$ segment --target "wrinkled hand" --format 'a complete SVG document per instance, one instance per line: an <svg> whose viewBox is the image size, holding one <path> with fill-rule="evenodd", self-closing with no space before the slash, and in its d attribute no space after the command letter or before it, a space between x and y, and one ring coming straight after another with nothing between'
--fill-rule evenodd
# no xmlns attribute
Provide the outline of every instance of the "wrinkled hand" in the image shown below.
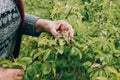
<svg viewBox="0 0 120 80"><path fill-rule="evenodd" d="M41 19L39 19L36 23L36 32L38 33L44 31L51 33L55 38L57 38L59 33L56 31L67 31L69 39L72 41L74 41L73 38L74 34L74 30L70 24L62 20L54 21L47 20Z"/></svg>
<svg viewBox="0 0 120 80"><path fill-rule="evenodd" d="M22 80L24 74L24 70L20 69L12 69L0 68L0 80Z"/></svg>

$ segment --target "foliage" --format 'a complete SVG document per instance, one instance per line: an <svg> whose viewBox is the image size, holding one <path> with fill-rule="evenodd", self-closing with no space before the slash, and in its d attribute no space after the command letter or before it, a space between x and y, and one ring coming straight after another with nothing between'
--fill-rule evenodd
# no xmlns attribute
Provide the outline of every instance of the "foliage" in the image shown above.
<svg viewBox="0 0 120 80"><path fill-rule="evenodd" d="M27 58L25 57L32 59L32 65L30 61L30 63L29 67L27 67L26 72L24 76L24 80L119 80L120 78L120 65L119 67L120 61L120 13L120 6L119 4L120 0L63 0L23 0L25 5L25 9L28 13L36 15L41 17L41 18L53 20L58 20L62 19L68 22L73 26L75 30L75 34L74 36L75 42L71 43L66 36L62 37L61 36L58 40L54 40L54 39L50 34L46 33L41 33L39 37L33 37L23 36L22 44L21 47L21 51L18 59ZM25 63L24 65L27 66Z"/></svg>

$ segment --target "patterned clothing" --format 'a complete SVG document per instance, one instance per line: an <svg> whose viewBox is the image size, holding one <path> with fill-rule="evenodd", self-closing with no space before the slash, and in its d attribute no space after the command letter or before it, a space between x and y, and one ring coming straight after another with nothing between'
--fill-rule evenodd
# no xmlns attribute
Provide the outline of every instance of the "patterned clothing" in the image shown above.
<svg viewBox="0 0 120 80"><path fill-rule="evenodd" d="M35 36L37 36L40 35L35 32L35 25L36 21L40 18L38 17L24 13L22 2L22 0L0 0L0 61L1 59L5 59L10 56L9 55L9 54L13 54L15 58L17 57L19 52L21 39L22 34L30 35ZM24 18L25 15L25 20ZM23 25L24 23L24 27Z"/></svg>
<svg viewBox="0 0 120 80"><path fill-rule="evenodd" d="M0 59L4 59L9 56L7 55L10 54L11 54L14 48L14 47L16 40L17 34L16 36L21 20L21 18L20 13L15 3L14 4L14 0L0 0L0 3L3 3L1 4L0 5Z"/></svg>

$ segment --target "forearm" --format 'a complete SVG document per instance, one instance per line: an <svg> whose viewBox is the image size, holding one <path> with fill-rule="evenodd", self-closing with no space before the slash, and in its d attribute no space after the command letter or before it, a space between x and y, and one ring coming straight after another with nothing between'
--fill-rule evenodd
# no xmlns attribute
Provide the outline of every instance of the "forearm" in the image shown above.
<svg viewBox="0 0 120 80"><path fill-rule="evenodd" d="M74 30L70 24L62 20L57 21L53 21L42 19L41 19L38 17L27 14L25 16L25 24L24 33L28 35L37 36L42 32L44 31L47 32L51 33L56 39L58 36L58 31L57 33L58 29L60 31L68 31L68 33L70 40L74 41L73 40Z"/></svg>
<svg viewBox="0 0 120 80"><path fill-rule="evenodd" d="M35 31L36 33L40 33L46 31L48 31L46 30L50 27L46 27L49 25L50 21L48 20L42 19L38 19L36 22Z"/></svg>

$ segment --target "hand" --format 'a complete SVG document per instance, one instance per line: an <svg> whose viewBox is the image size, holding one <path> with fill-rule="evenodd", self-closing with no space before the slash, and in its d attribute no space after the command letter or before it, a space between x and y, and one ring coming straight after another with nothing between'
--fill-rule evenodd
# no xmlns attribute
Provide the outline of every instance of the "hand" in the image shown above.
<svg viewBox="0 0 120 80"><path fill-rule="evenodd" d="M20 69L12 69L0 68L0 80L22 80L24 74L24 70Z"/></svg>
<svg viewBox="0 0 120 80"><path fill-rule="evenodd" d="M41 19L39 19L36 23L36 32L38 33L44 31L51 33L56 39L58 36L58 32L56 31L67 31L68 32L68 36L71 41L75 41L73 39L74 34L74 30L70 24L62 20L57 21L53 21Z"/></svg>

